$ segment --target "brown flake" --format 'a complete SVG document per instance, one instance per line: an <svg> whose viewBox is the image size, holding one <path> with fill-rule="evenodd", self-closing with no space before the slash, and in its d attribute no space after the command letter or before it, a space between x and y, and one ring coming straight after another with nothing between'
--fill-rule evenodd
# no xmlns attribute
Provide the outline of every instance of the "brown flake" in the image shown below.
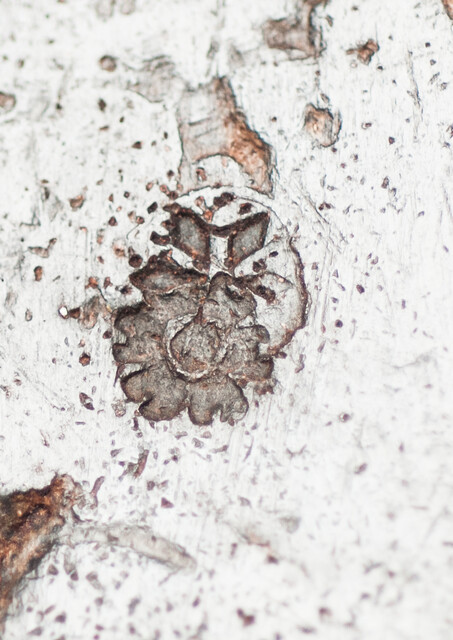
<svg viewBox="0 0 453 640"><path fill-rule="evenodd" d="M126 468L121 477L122 478L126 476L131 476L135 479L139 478L143 474L148 458L149 454L149 450L145 450L140 454L137 462L128 462ZM138 424L132 428L135 431L139 431ZM136 422L138 420L134 419Z"/></svg>
<svg viewBox="0 0 453 640"><path fill-rule="evenodd" d="M225 77L215 78L209 83L194 91L187 91L181 101L178 112L179 129L183 150L183 158L179 169L182 182L187 186L186 182L197 182L197 176L193 174L194 164L203 159L219 155L229 157L239 164L252 180L252 188L268 194L272 189L270 174L272 170L270 146L260 138L258 134L250 128L244 115L237 106L235 96L229 82Z"/></svg>
<svg viewBox="0 0 453 640"><path fill-rule="evenodd" d="M34 273L35 281L39 282L40 280L41 282L43 274L43 270L42 266L36 266L34 269Z"/></svg>
<svg viewBox="0 0 453 640"><path fill-rule="evenodd" d="M129 258L128 262L131 267L135 268L139 268L143 261L143 257L138 254L133 253Z"/></svg>
<svg viewBox="0 0 453 640"><path fill-rule="evenodd" d="M119 418L123 417L126 413L126 409L123 402L121 401L117 401L112 404L113 411L114 409L115 416Z"/></svg>
<svg viewBox="0 0 453 640"><path fill-rule="evenodd" d="M333 116L328 109L319 109L310 103L305 110L305 118L304 127L317 142L323 147L328 147L332 145L337 141L339 132L341 127L341 122L339 116Z"/></svg>
<svg viewBox="0 0 453 640"><path fill-rule="evenodd" d="M92 276L91 275L88 279L87 285L85 287L86 289L90 288L94 289L98 289L99 287L98 281L96 277Z"/></svg>
<svg viewBox="0 0 453 640"><path fill-rule="evenodd" d="M8 93L0 92L0 114L5 113L11 111L15 107L16 103L16 99L14 95Z"/></svg>
<svg viewBox="0 0 453 640"><path fill-rule="evenodd" d="M115 71L115 70L117 66L116 59L112 56L108 55L104 55L104 56L100 58L99 63L100 67L105 71L111 72Z"/></svg>
<svg viewBox="0 0 453 640"><path fill-rule="evenodd" d="M453 20L453 0L442 0L447 14L449 18Z"/></svg>
<svg viewBox="0 0 453 640"><path fill-rule="evenodd" d="M263 36L267 46L274 49L289 50L296 50L301 52L303 58L316 57L320 52L321 46L315 42L315 35L312 23L312 15L315 7L326 2L323 0L302 0L299 4L298 10L295 16L290 17L277 20L268 20L263 27Z"/></svg>
<svg viewBox="0 0 453 640"><path fill-rule="evenodd" d="M79 209L83 206L85 199L84 195L83 194L79 194L79 195L69 199L69 203L72 209L75 210Z"/></svg>
<svg viewBox="0 0 453 640"><path fill-rule="evenodd" d="M56 237L51 239L50 239L47 247L29 247L30 252L43 258L48 258L50 254L51 249L57 241Z"/></svg>
<svg viewBox="0 0 453 640"><path fill-rule="evenodd" d="M57 542L62 527L71 515L72 508L81 495L81 488L68 476L54 476L51 484L41 489L34 489L24 492L17 492L4 496L0 496L0 632L4 623L7 612L19 584L26 574L35 568Z"/></svg>
<svg viewBox="0 0 453 640"><path fill-rule="evenodd" d="M85 393L80 391L79 395L79 399L82 406L88 410L94 410L94 406L92 402L92 398Z"/></svg>
<svg viewBox="0 0 453 640"><path fill-rule="evenodd" d="M105 319L110 314L110 310L105 301L101 296L93 296L80 307L69 310L67 317L77 319L82 326L86 329L92 329L95 325L100 315Z"/></svg>
<svg viewBox="0 0 453 640"><path fill-rule="evenodd" d="M379 46L376 41L370 39L365 43L359 45L355 48L348 49L346 53L349 55L356 54L358 59L363 63L367 65L370 63L371 59L375 53L379 50Z"/></svg>
<svg viewBox="0 0 453 640"><path fill-rule="evenodd" d="M79 359L79 363L83 366L87 366L89 363L90 365L91 357L88 353L84 352L80 357Z"/></svg>
<svg viewBox="0 0 453 640"><path fill-rule="evenodd" d="M141 476L145 468L149 454L149 450L145 450L144 452L140 454L136 467L133 473L134 478L137 478Z"/></svg>
<svg viewBox="0 0 453 640"><path fill-rule="evenodd" d="M215 211L227 205L235 200L235 195L229 192L224 192L219 196L214 197L213 201L213 205L212 209Z"/></svg>
<svg viewBox="0 0 453 640"><path fill-rule="evenodd" d="M248 202L247 203L243 203L240 205L238 213L241 215L244 215L250 212L251 211L253 206L252 203Z"/></svg>
<svg viewBox="0 0 453 640"><path fill-rule="evenodd" d="M242 620L244 627L252 625L255 621L255 617L254 615L246 614L242 609L238 609L237 612L238 617Z"/></svg>

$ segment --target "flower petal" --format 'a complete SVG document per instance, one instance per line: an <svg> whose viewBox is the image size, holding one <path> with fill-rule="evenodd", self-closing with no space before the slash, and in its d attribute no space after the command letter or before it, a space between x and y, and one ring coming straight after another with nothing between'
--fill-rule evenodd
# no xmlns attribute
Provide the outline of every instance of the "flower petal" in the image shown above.
<svg viewBox="0 0 453 640"><path fill-rule="evenodd" d="M175 379L167 383L159 389L156 389L155 395L149 400L141 405L139 409L142 416L147 419L155 421L166 420L170 420L177 416L186 406L186 402L187 394L186 385L181 379Z"/></svg>
<svg viewBox="0 0 453 640"><path fill-rule="evenodd" d="M147 305L143 303L133 307L126 307L120 310L115 321L115 328L120 331L128 337L133 337L148 332L153 332L154 326L153 319L149 312L151 308Z"/></svg>
<svg viewBox="0 0 453 640"><path fill-rule="evenodd" d="M221 338L215 324L210 324L202 325L198 322L192 321L175 334L170 343L170 352L173 359L173 366L181 373L190 379L192 376L198 377L208 374L210 369L212 369L216 363L216 358L222 346L221 342Z"/></svg>
<svg viewBox="0 0 453 640"><path fill-rule="evenodd" d="M164 253L158 256L152 256L144 268L135 272L130 275L130 280L133 285L142 291L145 301L152 305L155 296L169 294L178 290L183 289L189 290L192 295L198 290L204 286L208 277L195 270L183 268L170 258L167 254Z"/></svg>
<svg viewBox="0 0 453 640"><path fill-rule="evenodd" d="M206 425L211 423L216 412L220 410L220 417L221 421L227 421L231 419L237 419L246 413L248 407L248 403L242 391L232 379L225 377L212 381L202 381L188 384L189 402L189 417L195 424L202 425Z"/></svg>
<svg viewBox="0 0 453 640"><path fill-rule="evenodd" d="M138 403L145 401L140 407L140 411L145 418L153 420L167 420L174 417L184 409L187 392L185 382L174 375L164 361L158 365L160 366L133 373L123 378L121 384L124 392L129 400Z"/></svg>
<svg viewBox="0 0 453 640"><path fill-rule="evenodd" d="M223 373L230 375L235 379L241 377L248 376L247 371L252 371L255 365L259 363L267 363L269 359L264 359L260 353L260 343L265 342L268 335L266 329L257 324L251 327L235 328L229 337L229 343L227 353L222 362L221 369ZM261 364L260 367L263 372L266 367L269 368L268 364ZM262 374L257 378L252 377L251 379L262 379ZM270 366L270 373L272 370L272 366Z"/></svg>
<svg viewBox="0 0 453 640"><path fill-rule="evenodd" d="M246 318L253 315L256 307L256 302L251 292L237 279L223 272L219 272L212 278L208 294L203 307L203 320L206 322L214 322L220 327L225 328L234 325Z"/></svg>
<svg viewBox="0 0 453 640"><path fill-rule="evenodd" d="M148 333L136 338L127 340L125 344L116 343L113 345L112 350L115 361L120 364L146 363L153 366L164 360L164 357L160 340Z"/></svg>
<svg viewBox="0 0 453 640"><path fill-rule="evenodd" d="M268 358L261 358L256 360L245 362L239 371L231 376L242 386L244 386L249 382L262 382L270 379L271 377L274 366L272 359Z"/></svg>

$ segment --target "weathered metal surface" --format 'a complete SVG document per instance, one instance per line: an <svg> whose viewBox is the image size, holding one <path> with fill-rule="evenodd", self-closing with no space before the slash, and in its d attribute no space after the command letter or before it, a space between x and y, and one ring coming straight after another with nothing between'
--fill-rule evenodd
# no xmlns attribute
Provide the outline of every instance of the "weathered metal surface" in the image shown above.
<svg viewBox="0 0 453 640"><path fill-rule="evenodd" d="M95 485L97 505L74 509L82 521L24 580L9 609L3 640L75 638L266 638L290 640L312 633L332 640L451 637L451 476L452 212L452 24L443 1L333 0L310 7L309 22L297 18L303 5L275 0L245 3L238 0L57 2L0 2L1 43L0 114L0 494L48 486L55 474L69 474L88 494ZM111 344L125 342L115 327L117 310L143 304L144 295L129 279L164 249L184 269L194 269L213 283L220 266L207 263L205 232L269 209L275 242L284 243L275 274L290 280L297 250L310 303L306 326L271 356L274 392L261 395L246 384L247 413L236 412L234 427L214 416L211 425L195 426L186 412L151 425L124 396ZM224 77L232 91L225 112L236 114L259 164L243 163L226 136L217 155L195 153L183 164L184 100L195 98L194 113L213 110L203 88ZM272 341L284 342L284 305L271 303L247 287L257 306L250 326L265 326ZM198 189L208 189L196 215L206 222L189 243L178 240L174 203L193 210ZM267 277L260 285L280 295L267 276L271 263L265 246L236 266L229 278ZM209 220L208 208L223 192L261 203L258 208L222 222L222 208ZM311 47L309 57L300 49L270 48L263 25L276 22ZM342 121L336 129L305 120L308 107ZM200 365L185 354L178 340L171 356L184 371ZM357 60L357 48L373 40L378 46L366 65ZM223 237L210 233L210 254L218 262ZM273 191L255 189L264 175ZM219 110L210 119L218 131ZM187 247L198 252L194 266Z"/></svg>

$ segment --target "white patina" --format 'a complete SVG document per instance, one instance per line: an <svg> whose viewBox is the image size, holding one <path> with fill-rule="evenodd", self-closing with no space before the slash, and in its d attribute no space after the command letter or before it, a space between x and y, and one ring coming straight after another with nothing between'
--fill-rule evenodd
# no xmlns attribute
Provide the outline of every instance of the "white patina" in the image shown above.
<svg viewBox="0 0 453 640"><path fill-rule="evenodd" d="M323 640L442 639L453 636L452 594L453 520L451 513L453 432L451 395L453 204L453 27L441 0L335 0L316 8L313 21L325 45L319 58L299 60L265 46L260 25L295 12L292 1L272 0L245 3L239 0L144 0L116 2L3 0L0 4L1 91L15 96L16 104L0 111L0 491L47 485L55 472L68 473L87 490L103 475L96 508L79 511L86 524L76 539L53 550L25 585L10 612L3 640L22 640L33 632L43 640L157 638L292 640L314 632ZM174 188L181 154L176 114L183 87L207 83L215 74L227 76L250 125L272 148L275 164L272 209L279 214L302 257L311 304L307 325L285 349L288 357L276 361L276 392L258 398L235 428L217 421L209 428L194 427L186 416L151 427L142 418L134 425L136 405L126 404L118 384L104 317L90 331L64 314L100 291L85 287L95 277L110 310L140 299L139 292L120 293L129 280L128 248L139 249L137 219L153 201L168 202L159 186ZM341 127L335 147L320 148L303 128L308 103L341 114ZM158 55L172 60L145 98L134 90ZM368 66L345 52L371 37L380 45ZM148 462L139 477L123 472L148 449ZM242 187L247 182L237 166L225 161L225 168ZM106 54L116 58L116 70L106 72L97 61ZM81 391L91 398L95 410L87 410L78 399ZM81 208L71 208L69 198L85 197ZM92 355L89 366L78 363L83 351ZM43 269L41 281L34 280L37 266ZM213 171L223 164L208 160ZM48 255L31 250L49 247Z"/></svg>

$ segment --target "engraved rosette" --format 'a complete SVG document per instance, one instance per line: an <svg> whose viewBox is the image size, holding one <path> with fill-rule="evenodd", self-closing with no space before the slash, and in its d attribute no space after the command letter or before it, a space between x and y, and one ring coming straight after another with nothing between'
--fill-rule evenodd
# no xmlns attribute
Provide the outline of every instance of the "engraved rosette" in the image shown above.
<svg viewBox="0 0 453 640"><path fill-rule="evenodd" d="M164 207L163 234L153 231L150 237L157 249L144 268L134 271L130 277L131 283L142 292L143 300L139 305L119 310L115 325L123 341L114 343L113 355L122 372L121 385L128 399L140 405L140 413L150 421L170 420L187 408L191 420L198 425L210 424L218 412L221 420L232 423L247 413L248 403L244 389L251 386L259 395L273 390L274 358L304 324L307 302L301 262L284 227L276 215L254 191L242 189L240 193L208 188L189 194Z"/></svg>

